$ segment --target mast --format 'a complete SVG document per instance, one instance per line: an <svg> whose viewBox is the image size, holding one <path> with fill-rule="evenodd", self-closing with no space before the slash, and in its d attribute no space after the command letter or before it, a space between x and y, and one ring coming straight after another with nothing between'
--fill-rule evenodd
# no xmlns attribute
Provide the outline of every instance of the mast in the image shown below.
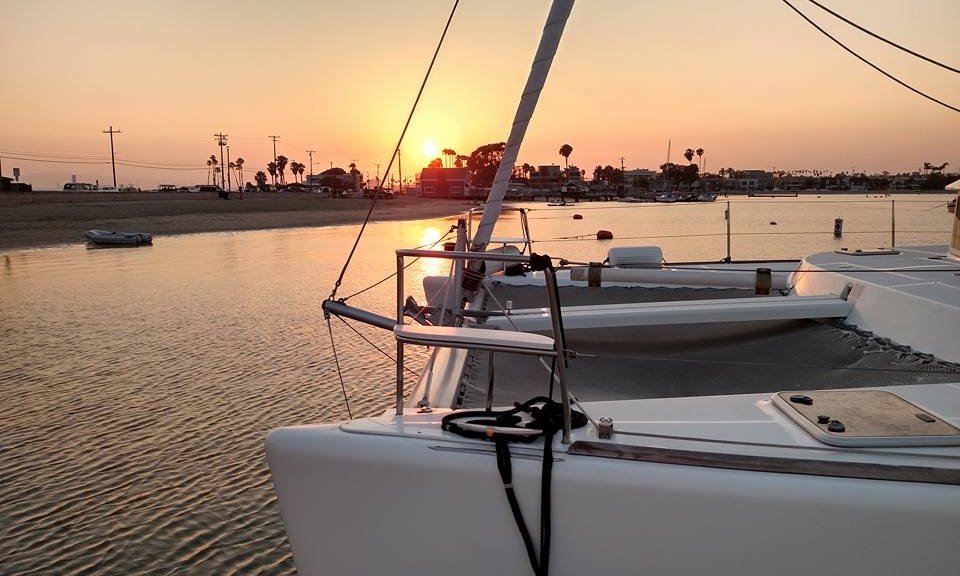
<svg viewBox="0 0 960 576"><path fill-rule="evenodd" d="M473 240L472 251L484 251L491 237L494 226L499 216L511 173L516 162L522 141L542 90L555 55L567 20L574 4L574 0L554 0L547 18L535 58L519 103L507 143L490 192L487 199L482 217Z"/></svg>

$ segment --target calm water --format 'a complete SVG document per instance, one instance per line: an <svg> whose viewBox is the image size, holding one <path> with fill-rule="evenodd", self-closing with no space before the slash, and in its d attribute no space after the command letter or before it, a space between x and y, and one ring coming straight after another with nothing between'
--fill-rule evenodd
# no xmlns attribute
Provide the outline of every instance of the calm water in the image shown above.
<svg viewBox="0 0 960 576"><path fill-rule="evenodd" d="M294 574L263 452L263 439L271 427L343 419L347 417L320 304L330 291L358 228L345 227L158 237L155 246L129 249L88 249L82 245L0 254L0 574ZM538 251L574 260L602 260L611 245L661 244L668 260L717 260L726 255L724 201L706 205L585 204L560 208L531 203L530 223ZM842 246L872 247L890 244L890 199L824 198L732 200L734 258L792 257ZM394 369L391 361L335 318L332 326L354 415L378 414L391 404ZM432 244L448 231L452 220L376 224L370 227L338 296L347 296L392 273L394 266L393 248ZM942 205L950 196L896 197L897 243L946 243L953 220ZM396 285L391 280L348 301L392 316ZM392 354L390 333L354 324L365 337ZM407 276L414 291L422 274L443 272L439 263L416 263ZM602 228L615 232L615 241L574 240ZM832 238L835 217L844 218L845 238ZM499 234L514 236L515 219L506 218Z"/></svg>

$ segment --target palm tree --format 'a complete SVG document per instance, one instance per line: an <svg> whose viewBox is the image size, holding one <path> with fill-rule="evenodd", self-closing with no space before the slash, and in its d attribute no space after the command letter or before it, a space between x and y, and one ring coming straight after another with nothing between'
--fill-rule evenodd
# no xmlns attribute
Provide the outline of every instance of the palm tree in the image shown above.
<svg viewBox="0 0 960 576"><path fill-rule="evenodd" d="M445 167L452 167L453 159L456 159L457 153L452 149L447 148L442 151L442 155L444 158L444 163Z"/></svg>
<svg viewBox="0 0 960 576"><path fill-rule="evenodd" d="M563 144L559 150L559 154L565 158L565 167L569 167L568 160L573 150L573 147L568 144Z"/></svg>
<svg viewBox="0 0 960 576"><path fill-rule="evenodd" d="M285 184L285 170L288 164L289 160L283 155L279 155L276 159L276 166L280 181L281 186Z"/></svg>
<svg viewBox="0 0 960 576"><path fill-rule="evenodd" d="M688 162L692 163L692 160L695 153L693 149L689 148L687 148L684 153L683 155L688 161Z"/></svg>
<svg viewBox="0 0 960 576"><path fill-rule="evenodd" d="M277 181L276 178L278 173L277 164L276 162L269 162L267 165L267 169L272 179L274 187L275 186Z"/></svg>
<svg viewBox="0 0 960 576"><path fill-rule="evenodd" d="M291 164L291 171L295 177L295 181L302 182L302 178L298 178L304 173L304 164L296 161L292 161Z"/></svg>
<svg viewBox="0 0 960 576"><path fill-rule="evenodd" d="M242 157L239 157L235 160L234 164L237 171L237 178L238 186L242 186L243 181L242 172L242 168L245 161Z"/></svg>
<svg viewBox="0 0 960 576"><path fill-rule="evenodd" d="M261 190L265 187L267 179L267 175L262 171L257 171L255 174L255 180L257 185Z"/></svg>
<svg viewBox="0 0 960 576"><path fill-rule="evenodd" d="M219 163L215 155L213 153L207 161L207 165L209 169L208 174L208 185L210 181L210 173L213 173L214 179L213 185L217 185L216 178L216 167Z"/></svg>
<svg viewBox="0 0 960 576"><path fill-rule="evenodd" d="M522 166L522 170L528 181L530 177L535 170L533 166L528 163L524 163Z"/></svg>
<svg viewBox="0 0 960 576"><path fill-rule="evenodd" d="M704 149L703 148L699 148L695 151L698 158L699 169L702 173L703 168L702 163L702 158L704 153Z"/></svg>

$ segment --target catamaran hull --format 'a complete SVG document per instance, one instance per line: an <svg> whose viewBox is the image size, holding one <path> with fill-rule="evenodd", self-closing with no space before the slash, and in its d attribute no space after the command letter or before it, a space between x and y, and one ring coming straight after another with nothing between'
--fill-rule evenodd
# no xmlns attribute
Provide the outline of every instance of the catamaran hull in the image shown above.
<svg viewBox="0 0 960 576"><path fill-rule="evenodd" d="M916 574L953 576L960 564L960 486L733 470L632 461L558 453L553 472L551 575L593 574L752 574L807 575L816 573L889 575ZM441 433L435 424L439 417L407 416L404 422L389 416L337 425L291 427L272 431L267 440L269 462L297 568L300 575L363 574L475 575L532 573L506 499L491 444ZM539 530L540 449L537 445L513 448L514 485L534 540Z"/></svg>

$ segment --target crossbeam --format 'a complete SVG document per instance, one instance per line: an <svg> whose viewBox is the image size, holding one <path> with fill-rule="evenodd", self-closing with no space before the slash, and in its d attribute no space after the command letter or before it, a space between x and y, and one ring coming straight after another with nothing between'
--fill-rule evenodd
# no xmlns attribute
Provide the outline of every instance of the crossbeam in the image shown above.
<svg viewBox="0 0 960 576"><path fill-rule="evenodd" d="M832 296L797 296L699 300L563 307L562 312L564 327L568 329L668 325L722 322L732 322L828 318L845 318L852 309L854 301ZM514 309L506 317L490 317L488 325L527 331L543 331L551 329L551 320L548 308Z"/></svg>

